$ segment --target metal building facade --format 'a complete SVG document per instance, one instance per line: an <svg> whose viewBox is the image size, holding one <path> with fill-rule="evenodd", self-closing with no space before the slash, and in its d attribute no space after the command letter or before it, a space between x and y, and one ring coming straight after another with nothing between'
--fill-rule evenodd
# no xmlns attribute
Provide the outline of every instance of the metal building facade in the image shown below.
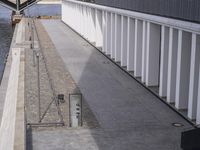
<svg viewBox="0 0 200 150"><path fill-rule="evenodd" d="M200 0L92 0L97 4L103 5L120 8L137 11L140 12L147 13L155 15L159 15L162 16L175 18L185 20L196 22L200 22Z"/></svg>

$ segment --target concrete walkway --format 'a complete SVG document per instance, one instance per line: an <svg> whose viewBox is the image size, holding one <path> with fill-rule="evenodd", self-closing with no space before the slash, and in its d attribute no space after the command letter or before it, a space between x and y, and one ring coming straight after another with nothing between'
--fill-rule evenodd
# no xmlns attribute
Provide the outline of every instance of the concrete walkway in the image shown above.
<svg viewBox="0 0 200 150"><path fill-rule="evenodd" d="M180 150L180 141L181 131L192 127L189 124L150 93L111 62L104 56L75 33L59 20L43 20L41 21L56 47L58 52L64 61L66 67L79 87L83 95L97 119L101 127L91 129L87 128L73 129L68 129L37 131L33 132L32 138L34 150L97 150L95 149L104 150ZM172 127L173 122L178 122L184 124L184 127Z"/></svg>

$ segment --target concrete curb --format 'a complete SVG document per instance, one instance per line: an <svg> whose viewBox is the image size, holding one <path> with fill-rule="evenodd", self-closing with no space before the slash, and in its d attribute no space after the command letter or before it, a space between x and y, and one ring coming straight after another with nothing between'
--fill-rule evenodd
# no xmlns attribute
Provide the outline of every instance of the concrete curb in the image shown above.
<svg viewBox="0 0 200 150"><path fill-rule="evenodd" d="M3 116L3 111L5 100L6 93L8 85L8 82L10 73L12 61L12 50L11 50L15 42L15 37L16 39L18 25L16 25L15 28L12 39L11 43L10 48L6 62L4 71L0 86L0 105L1 103L0 112L0 123L1 125L2 114Z"/></svg>
<svg viewBox="0 0 200 150"><path fill-rule="evenodd" d="M19 73L18 90L18 92L16 108L16 112L15 129L15 133L14 146L14 150L25 150L26 133L25 116L25 107L24 109L25 103L24 105L25 101L25 72L24 74L25 68L25 52L23 48L21 50L20 60Z"/></svg>
<svg viewBox="0 0 200 150"><path fill-rule="evenodd" d="M25 29L24 22L23 20L16 26L15 31L15 33L13 37L12 44L10 50L11 58L11 62L10 71L7 88L5 95L5 101L0 129L0 149L3 150L25 150L25 144L26 130L25 126L24 107L24 67L25 59L24 50L23 46L19 46L19 44L23 44L25 40L24 39Z"/></svg>

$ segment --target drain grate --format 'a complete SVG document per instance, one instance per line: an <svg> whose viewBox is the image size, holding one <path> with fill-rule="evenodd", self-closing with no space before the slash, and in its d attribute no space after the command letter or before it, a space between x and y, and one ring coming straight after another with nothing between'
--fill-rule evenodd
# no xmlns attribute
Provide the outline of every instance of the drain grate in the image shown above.
<svg viewBox="0 0 200 150"><path fill-rule="evenodd" d="M173 123L171 124L175 127L182 127L185 126L181 123Z"/></svg>
<svg viewBox="0 0 200 150"><path fill-rule="evenodd" d="M103 64L110 64L110 62L108 61L103 61Z"/></svg>

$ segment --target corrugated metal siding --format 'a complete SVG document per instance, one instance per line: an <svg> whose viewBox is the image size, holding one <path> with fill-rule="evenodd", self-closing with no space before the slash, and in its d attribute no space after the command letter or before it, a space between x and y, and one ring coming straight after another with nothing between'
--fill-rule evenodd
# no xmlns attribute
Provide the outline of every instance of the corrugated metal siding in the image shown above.
<svg viewBox="0 0 200 150"><path fill-rule="evenodd" d="M200 0L95 0L95 3L102 5L104 5L114 7L131 10L157 15L175 18L180 19L187 20L195 22L200 22Z"/></svg>

